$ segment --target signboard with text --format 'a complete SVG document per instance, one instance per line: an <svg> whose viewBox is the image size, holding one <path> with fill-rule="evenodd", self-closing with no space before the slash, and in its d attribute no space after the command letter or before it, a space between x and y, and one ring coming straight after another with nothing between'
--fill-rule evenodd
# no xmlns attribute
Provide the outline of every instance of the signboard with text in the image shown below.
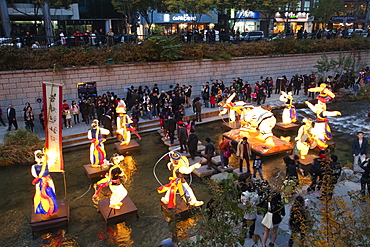
<svg viewBox="0 0 370 247"><path fill-rule="evenodd" d="M64 171L64 166L62 152L62 108L61 110L62 102L62 85L54 83L43 82L42 87L43 91L44 107L45 133L45 147L47 150L48 167L50 172L60 172Z"/></svg>

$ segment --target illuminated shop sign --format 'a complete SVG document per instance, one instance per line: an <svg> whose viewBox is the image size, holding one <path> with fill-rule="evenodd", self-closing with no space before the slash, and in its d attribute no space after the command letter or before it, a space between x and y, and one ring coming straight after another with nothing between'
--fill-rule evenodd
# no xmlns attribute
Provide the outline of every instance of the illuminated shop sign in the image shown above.
<svg viewBox="0 0 370 247"><path fill-rule="evenodd" d="M199 15L201 14L192 14L186 13L181 11L180 13L159 13L155 11L153 15L152 23L156 24L163 23L190 23L194 22L203 23L218 23L218 16L216 11L210 11L209 15L205 14Z"/></svg>
<svg viewBox="0 0 370 247"><path fill-rule="evenodd" d="M236 11L235 14L235 18L241 19L248 18L258 19L259 17L259 12L249 11L251 10L247 10L245 11Z"/></svg>

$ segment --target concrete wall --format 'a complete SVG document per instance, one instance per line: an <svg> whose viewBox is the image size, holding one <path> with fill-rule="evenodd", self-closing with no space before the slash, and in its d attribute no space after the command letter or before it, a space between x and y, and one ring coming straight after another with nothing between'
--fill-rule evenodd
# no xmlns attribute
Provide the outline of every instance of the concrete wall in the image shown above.
<svg viewBox="0 0 370 247"><path fill-rule="evenodd" d="M64 84L63 91L63 98L67 100L70 105L71 100L77 100L77 88L76 84L80 82L89 82L96 81L98 93L100 95L108 91L113 91L120 97L126 97L125 88L134 84L135 87L148 85L151 89L156 82L161 89L165 90L176 83L193 86L194 96L198 95L202 84L207 81L218 79L223 80L228 87L231 81L238 77L253 83L262 77L271 76L275 79L279 76L285 75L289 78L295 74L309 74L314 70L313 65L316 65L322 54L295 54L293 55L269 56L239 58L223 61L204 60L200 61L182 61L167 63L154 63L119 65L115 65L104 67L92 67L68 68L57 72L54 78L55 82ZM12 104L17 111L17 117L22 117L21 113L25 103L30 102L36 114L40 112L41 105L36 102L37 98L42 97L41 84L44 80L50 82L54 79L52 70L29 70L27 71L12 71L0 72L0 103L4 112L8 104ZM366 64L370 66L370 56L368 52L364 51L355 53L356 57ZM339 52L327 53L328 57L338 59ZM345 55L351 54L346 51Z"/></svg>

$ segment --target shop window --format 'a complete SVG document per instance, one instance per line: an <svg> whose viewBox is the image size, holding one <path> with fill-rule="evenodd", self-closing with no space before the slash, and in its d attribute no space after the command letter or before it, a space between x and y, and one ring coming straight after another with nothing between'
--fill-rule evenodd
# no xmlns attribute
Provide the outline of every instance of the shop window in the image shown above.
<svg viewBox="0 0 370 247"><path fill-rule="evenodd" d="M81 83L77 83L78 95L87 96L91 96L96 97L97 95L96 82L83 82Z"/></svg>

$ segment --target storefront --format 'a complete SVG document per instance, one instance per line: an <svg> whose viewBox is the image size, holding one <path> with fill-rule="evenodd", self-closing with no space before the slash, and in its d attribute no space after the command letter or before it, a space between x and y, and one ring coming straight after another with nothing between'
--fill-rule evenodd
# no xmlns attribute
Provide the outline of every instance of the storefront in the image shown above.
<svg viewBox="0 0 370 247"><path fill-rule="evenodd" d="M274 33L296 33L300 30L306 30L309 34L311 31L313 18L309 17L309 13L305 12L288 12L282 13L278 12L275 14Z"/></svg>
<svg viewBox="0 0 370 247"><path fill-rule="evenodd" d="M259 21L260 16L260 12L256 12L247 10L245 11L231 11L231 19L235 20L234 31L246 32L251 31L259 31L260 29L260 19Z"/></svg>
<svg viewBox="0 0 370 247"><path fill-rule="evenodd" d="M195 14L194 15L183 12L172 14L174 13L159 13L155 11L151 16L151 20L153 24L153 28L156 26L160 26L164 27L165 34L171 34L180 33L187 30L202 30L213 29L218 20L217 11L212 11L211 15L201 14L203 15Z"/></svg>

